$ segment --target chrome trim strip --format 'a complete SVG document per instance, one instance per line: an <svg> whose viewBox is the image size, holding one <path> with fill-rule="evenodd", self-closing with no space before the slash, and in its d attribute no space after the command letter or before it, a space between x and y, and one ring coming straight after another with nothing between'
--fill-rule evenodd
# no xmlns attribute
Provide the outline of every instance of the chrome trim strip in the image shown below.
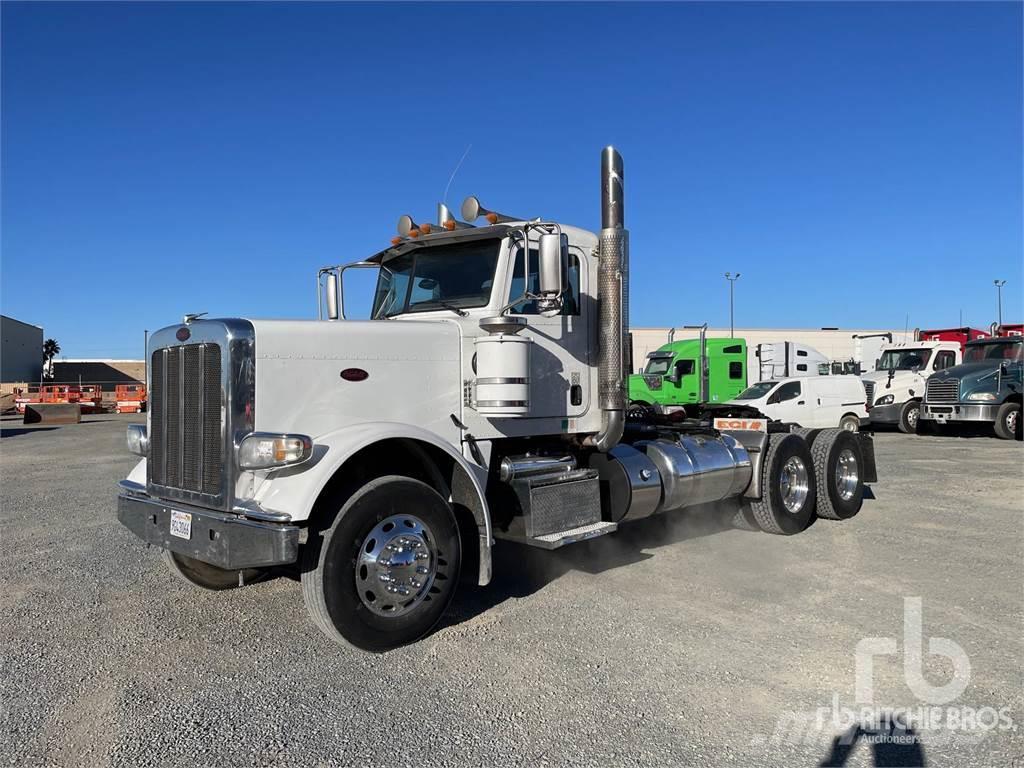
<svg viewBox="0 0 1024 768"><path fill-rule="evenodd" d="M145 486L139 483L125 479L118 482L118 486L120 491L128 495L138 496L139 495L143 496L147 495Z"/></svg>
<svg viewBox="0 0 1024 768"><path fill-rule="evenodd" d="M529 401L513 400L492 400L488 401L476 401L476 407L529 407Z"/></svg>
<svg viewBox="0 0 1024 768"><path fill-rule="evenodd" d="M250 500L244 500L236 503L231 511L250 519L272 522L290 522L292 518L288 513L270 511L262 509L257 502Z"/></svg>
<svg viewBox="0 0 1024 768"><path fill-rule="evenodd" d="M485 378L476 378L476 385L494 385L517 384L529 384L531 380L527 377L489 377Z"/></svg>

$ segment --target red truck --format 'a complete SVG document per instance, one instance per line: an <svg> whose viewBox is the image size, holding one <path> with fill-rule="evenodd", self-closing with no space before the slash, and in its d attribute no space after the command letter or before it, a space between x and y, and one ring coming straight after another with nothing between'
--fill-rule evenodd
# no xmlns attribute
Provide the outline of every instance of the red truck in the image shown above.
<svg viewBox="0 0 1024 768"><path fill-rule="evenodd" d="M967 343L974 340L990 338L995 334L991 332L968 327L960 328L918 330L915 337L915 341L953 341L960 344L962 354Z"/></svg>

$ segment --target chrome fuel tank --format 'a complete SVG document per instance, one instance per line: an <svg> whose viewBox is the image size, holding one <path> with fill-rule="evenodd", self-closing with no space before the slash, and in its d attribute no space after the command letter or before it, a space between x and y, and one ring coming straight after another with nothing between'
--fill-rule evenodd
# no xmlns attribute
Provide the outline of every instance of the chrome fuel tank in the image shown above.
<svg viewBox="0 0 1024 768"><path fill-rule="evenodd" d="M657 511L664 512L740 496L750 483L752 472L750 457L745 448L729 434L722 434L718 437L682 435L675 441L661 439L635 444L659 470L663 490L661 503Z"/></svg>

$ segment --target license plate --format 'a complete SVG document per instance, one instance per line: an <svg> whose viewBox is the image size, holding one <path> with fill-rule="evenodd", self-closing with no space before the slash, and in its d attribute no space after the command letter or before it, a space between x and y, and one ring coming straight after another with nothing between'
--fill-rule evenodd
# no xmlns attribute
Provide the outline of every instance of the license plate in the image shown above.
<svg viewBox="0 0 1024 768"><path fill-rule="evenodd" d="M187 540L191 538L191 532L192 514L173 510L172 509L170 523L170 535L177 537L182 538Z"/></svg>
<svg viewBox="0 0 1024 768"><path fill-rule="evenodd" d="M767 419L751 419L729 418L715 418L713 424L715 430L745 430L763 432L767 432Z"/></svg>

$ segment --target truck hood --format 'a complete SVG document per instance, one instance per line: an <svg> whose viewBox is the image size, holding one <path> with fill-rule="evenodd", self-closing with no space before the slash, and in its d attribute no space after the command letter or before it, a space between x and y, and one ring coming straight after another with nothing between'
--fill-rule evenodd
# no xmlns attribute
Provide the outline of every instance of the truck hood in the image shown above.
<svg viewBox="0 0 1024 768"><path fill-rule="evenodd" d="M909 370L896 370L893 375L893 385L896 386L897 382L904 383L908 383L914 381L923 382L925 375L921 372L915 373ZM874 371L862 375L860 379L876 383L876 390L880 385L883 389L889 380L889 371Z"/></svg>
<svg viewBox="0 0 1024 768"><path fill-rule="evenodd" d="M1007 371L1000 379L997 375L998 367L998 361L985 361L983 362L961 364L935 373L932 378L936 381L944 381L958 378L960 382L960 392L962 396L977 391L990 391L995 392L997 381L1006 389L1019 388L1022 374L1021 363L1011 362L1007 365Z"/></svg>
<svg viewBox="0 0 1024 768"><path fill-rule="evenodd" d="M419 321L314 321L253 320L256 356L255 423L257 431L294 432L315 437L350 425L370 421L395 421L417 425L443 436L454 430L451 415L461 416L461 330L456 322L438 319Z"/></svg>
<svg viewBox="0 0 1024 768"><path fill-rule="evenodd" d="M627 381L627 385L628 397L630 401L642 401L654 404L655 390L651 389L645 376L641 374L633 374L628 376ZM656 379L660 381L660 377L651 376L650 379Z"/></svg>
<svg viewBox="0 0 1024 768"><path fill-rule="evenodd" d="M992 373L997 370L998 365L992 362L981 362L977 363L965 363L936 372L932 377L937 381L941 381L952 379L970 380L975 381L986 374Z"/></svg>

